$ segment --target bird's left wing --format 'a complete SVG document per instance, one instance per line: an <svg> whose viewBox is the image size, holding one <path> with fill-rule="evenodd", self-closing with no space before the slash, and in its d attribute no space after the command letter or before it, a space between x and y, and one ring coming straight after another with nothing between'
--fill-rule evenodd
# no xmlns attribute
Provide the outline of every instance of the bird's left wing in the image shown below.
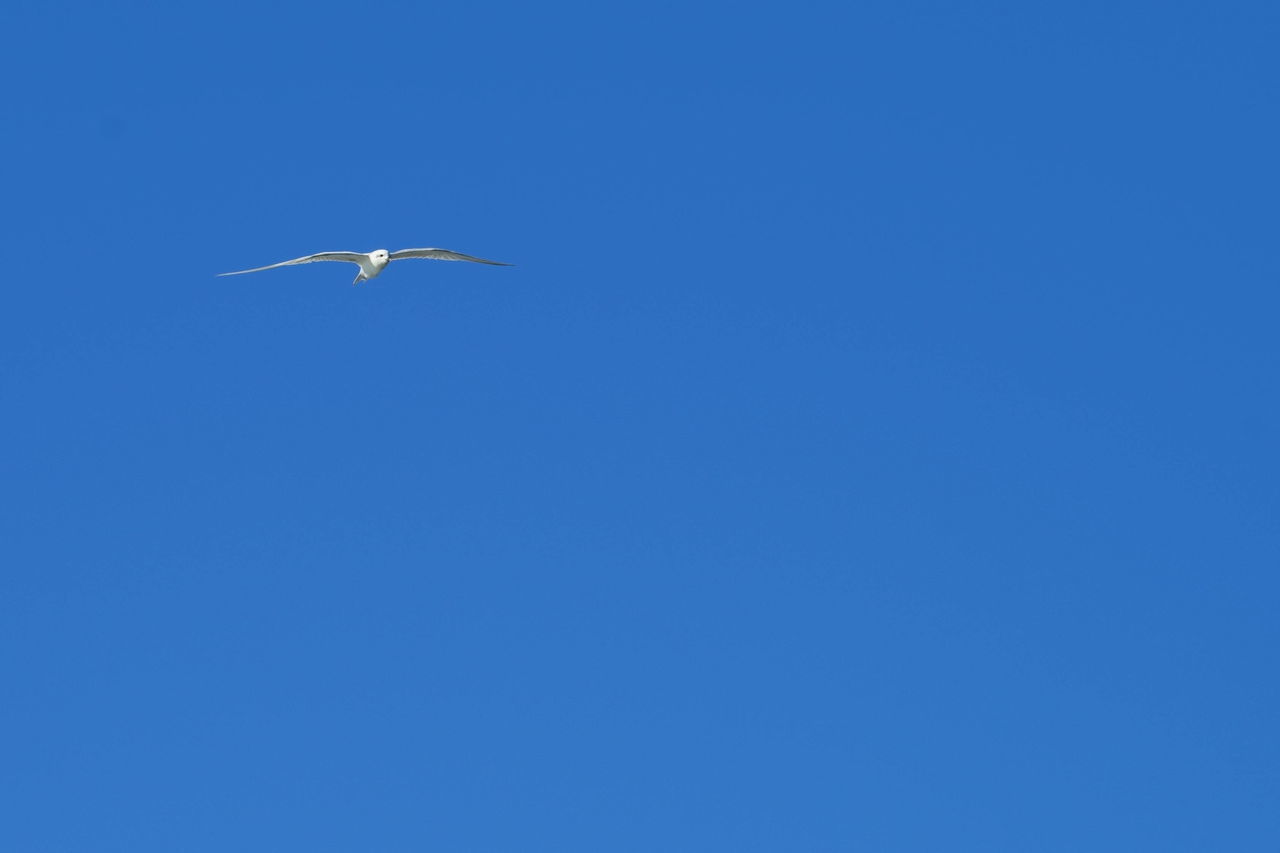
<svg viewBox="0 0 1280 853"><path fill-rule="evenodd" d="M324 252L261 267L219 274L219 276L236 275L275 268L290 265L303 264L321 261L331 261L348 262L358 264L368 256L352 252Z"/></svg>
<svg viewBox="0 0 1280 853"><path fill-rule="evenodd" d="M488 260L438 248L415 248L400 250L390 253L389 260L395 260L417 258L453 261L464 261L495 265L512 265L506 263Z"/></svg>

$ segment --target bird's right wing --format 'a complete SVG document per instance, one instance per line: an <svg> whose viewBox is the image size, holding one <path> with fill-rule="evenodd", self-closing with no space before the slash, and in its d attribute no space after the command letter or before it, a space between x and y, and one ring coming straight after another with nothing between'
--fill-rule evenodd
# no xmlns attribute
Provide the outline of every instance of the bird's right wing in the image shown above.
<svg viewBox="0 0 1280 853"><path fill-rule="evenodd" d="M359 253L349 252L324 252L261 267L219 274L218 276L236 275L275 268L290 265L303 264L321 261L334 261L354 263L358 265L368 256Z"/></svg>
<svg viewBox="0 0 1280 853"><path fill-rule="evenodd" d="M465 261L493 265L512 265L505 263L484 259L440 248L413 248L394 251L390 253L389 260L393 261L402 259L419 258L453 261Z"/></svg>

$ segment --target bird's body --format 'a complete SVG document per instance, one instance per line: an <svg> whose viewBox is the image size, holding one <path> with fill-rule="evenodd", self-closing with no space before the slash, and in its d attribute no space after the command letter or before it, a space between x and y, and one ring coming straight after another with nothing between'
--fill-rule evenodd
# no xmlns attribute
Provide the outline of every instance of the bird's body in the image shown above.
<svg viewBox="0 0 1280 853"><path fill-rule="evenodd" d="M388 251L382 250L370 253L366 255L362 255L358 262L364 281L377 277L390 263Z"/></svg>
<svg viewBox="0 0 1280 853"><path fill-rule="evenodd" d="M221 276L237 275L291 265L304 264L322 261L335 261L353 263L359 266L361 270L352 284L378 277L391 261L415 258L423 258L456 261L465 261L493 265L511 265L437 248L401 249L395 252L380 249L367 253L341 252L324 252L256 268L219 274Z"/></svg>

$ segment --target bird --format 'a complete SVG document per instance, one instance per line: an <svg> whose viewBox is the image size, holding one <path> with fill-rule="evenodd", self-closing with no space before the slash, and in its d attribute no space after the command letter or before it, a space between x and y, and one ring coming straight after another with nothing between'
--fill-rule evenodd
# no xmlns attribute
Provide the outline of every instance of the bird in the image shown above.
<svg viewBox="0 0 1280 853"><path fill-rule="evenodd" d="M285 266L325 261L334 261L352 263L360 266L360 272L351 284L355 285L377 277L391 261L418 258L452 261L465 261L493 265L511 266L511 264L476 257L440 248L413 248L389 252L382 248L368 253L346 252L323 252L256 268L217 274L220 277L261 271Z"/></svg>

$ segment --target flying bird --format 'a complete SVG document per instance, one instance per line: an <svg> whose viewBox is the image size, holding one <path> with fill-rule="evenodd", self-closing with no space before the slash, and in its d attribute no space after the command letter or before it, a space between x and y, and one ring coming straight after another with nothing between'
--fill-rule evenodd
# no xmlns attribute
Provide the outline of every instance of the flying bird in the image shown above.
<svg viewBox="0 0 1280 853"><path fill-rule="evenodd" d="M352 262L361 268L352 285L377 277L391 261L419 258L453 261L465 261L493 265L512 265L438 248L413 248L391 252L381 249L366 253L344 252L323 252L256 268L219 274L219 276L238 275L286 266L324 261Z"/></svg>

